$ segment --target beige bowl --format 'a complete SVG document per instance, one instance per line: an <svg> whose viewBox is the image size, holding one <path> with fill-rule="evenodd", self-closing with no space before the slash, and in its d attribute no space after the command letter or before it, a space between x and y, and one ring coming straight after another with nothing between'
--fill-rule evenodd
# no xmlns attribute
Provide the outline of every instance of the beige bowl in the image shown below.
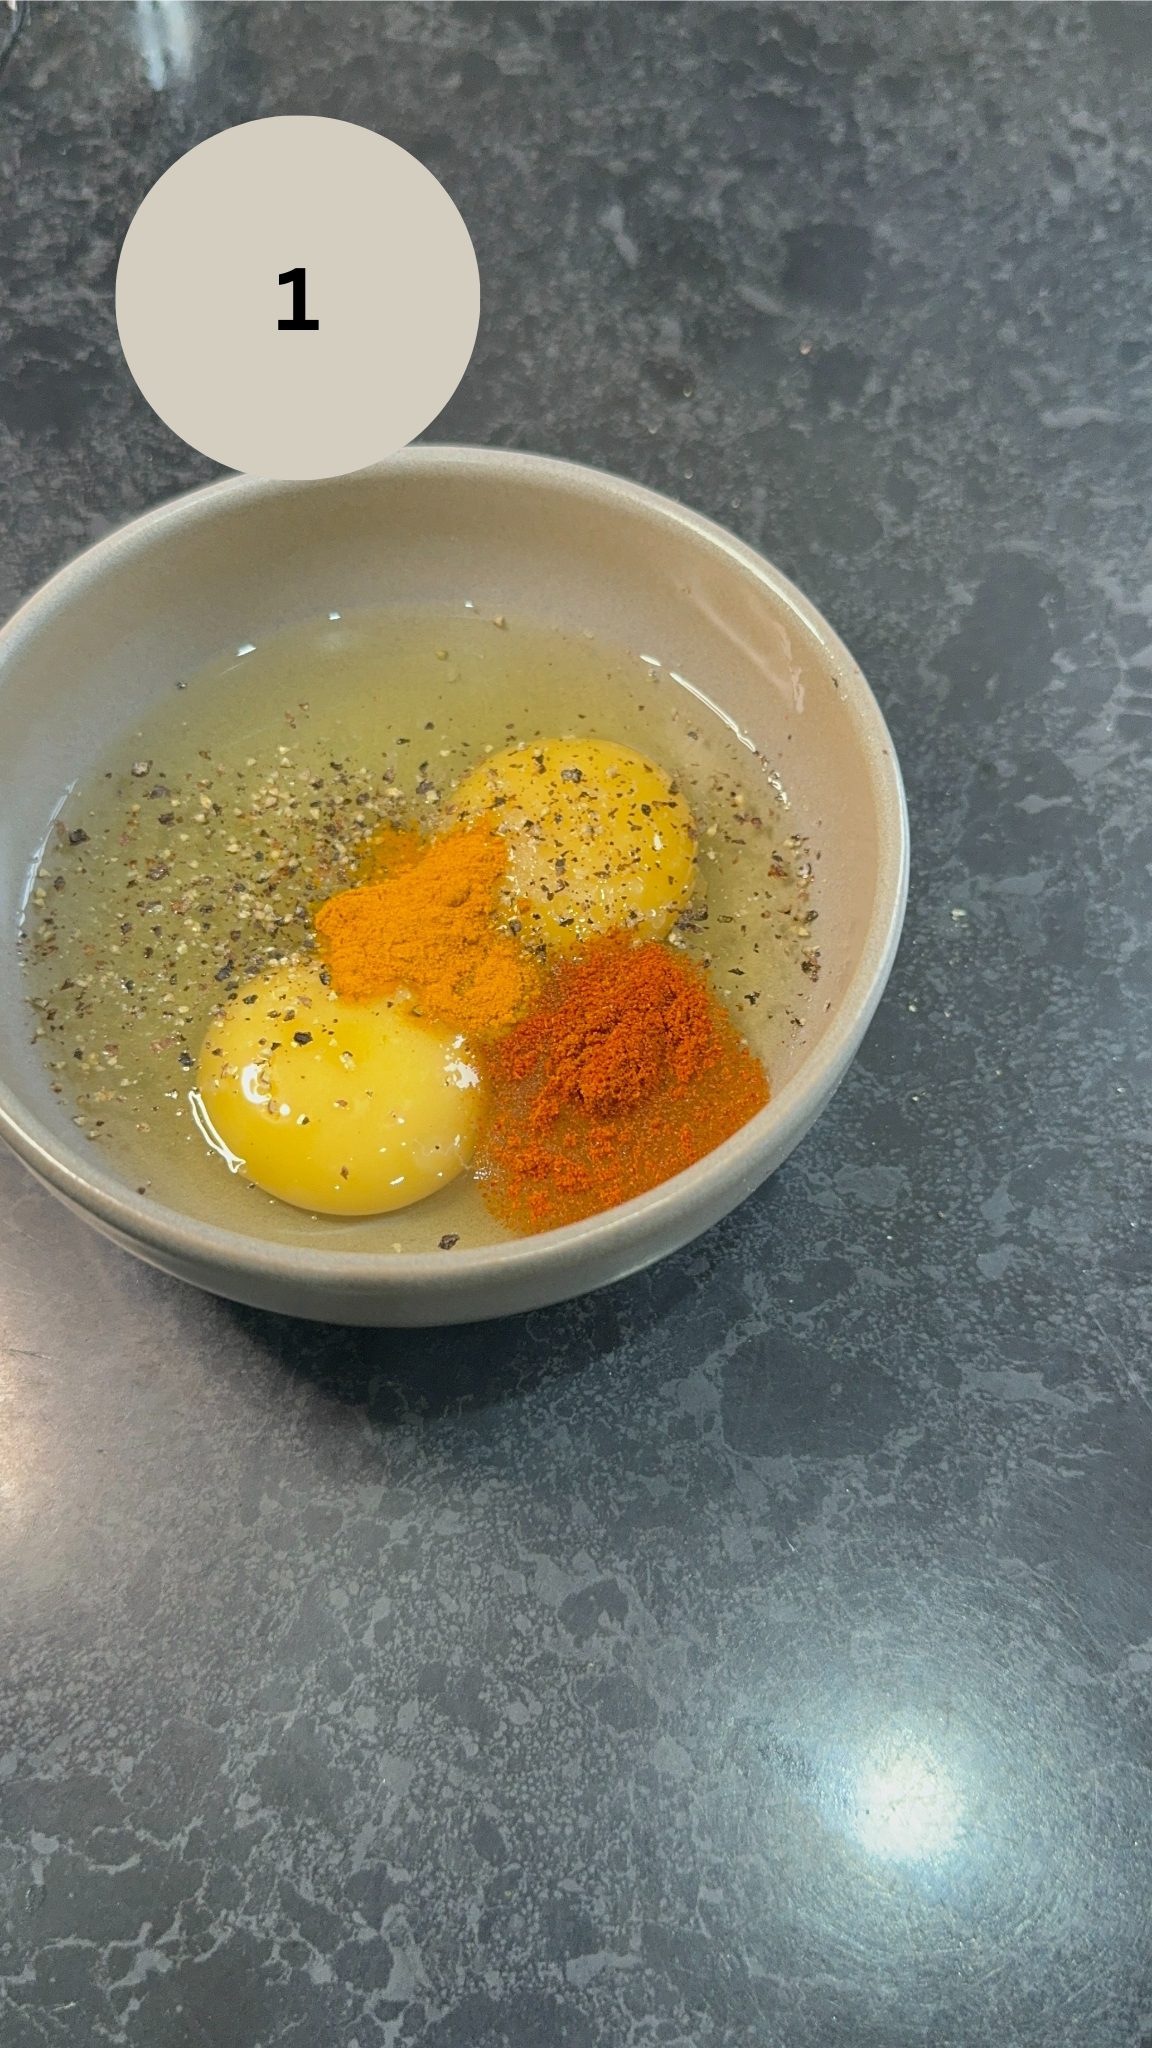
<svg viewBox="0 0 1152 2048"><path fill-rule="evenodd" d="M172 1274L237 1301L308 1317L379 1326L435 1324L501 1315L567 1298L635 1271L695 1238L757 1187L792 1151L845 1075L888 978L901 927L907 883L907 823L900 772L882 715L857 665L823 619L775 568L709 521L645 490L602 473L543 458L459 448L419 447L354 477L300 484L228 480L157 509L99 543L44 586L0 632L0 913L9 955L0 998L0 1132L37 1176L115 1243ZM81 1143L32 1046L14 945L29 866L63 794L97 754L134 729L151 704L239 639L253 639L340 607L457 603L465 591L483 592L492 610L595 633L620 646L674 649L678 670L700 681L782 771L799 828L821 852L816 889L823 974L803 1031L779 1049L770 1106L697 1165L646 1195L573 1227L451 1254L366 1253L246 1235L137 1194L97 1147Z"/></svg>

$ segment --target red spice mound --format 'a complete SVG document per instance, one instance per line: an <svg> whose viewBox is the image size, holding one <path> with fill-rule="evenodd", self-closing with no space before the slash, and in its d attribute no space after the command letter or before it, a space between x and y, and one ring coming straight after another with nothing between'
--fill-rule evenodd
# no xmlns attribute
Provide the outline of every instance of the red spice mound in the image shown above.
<svg viewBox="0 0 1152 2048"><path fill-rule="evenodd" d="M514 1230L533 1232L578 1220L635 1197L689 1166L741 1127L770 1098L766 1076L697 966L658 941L635 945L618 936L597 942L581 960L558 967L541 1001L488 1055L489 1108L475 1164L486 1201L496 1216Z"/></svg>

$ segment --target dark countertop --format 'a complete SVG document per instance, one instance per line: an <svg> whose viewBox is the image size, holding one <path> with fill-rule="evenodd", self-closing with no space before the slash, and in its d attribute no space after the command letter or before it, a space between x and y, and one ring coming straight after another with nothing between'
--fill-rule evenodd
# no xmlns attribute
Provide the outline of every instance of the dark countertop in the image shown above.
<svg viewBox="0 0 1152 2048"><path fill-rule="evenodd" d="M387 2048L1147 2048L1152 2041L1152 1452L1147 1151L1152 665L1151 11L1122 7L35 6L0 78L3 238L0 254L0 600L7 604L109 525L211 472L146 411L118 355L111 294L119 238L144 191L179 152L226 124L277 111L336 113L381 129L425 159L459 199L477 244L486 303L474 366L434 434L579 456L678 494L765 548L824 608L862 661L892 724L909 784L915 868L905 941L875 1027L833 1107L774 1183L687 1253L610 1292L518 1321L433 1333L368 1333L288 1323L203 1298L125 1259L1 1161L0 1298L0 2040L23 2044Z"/></svg>

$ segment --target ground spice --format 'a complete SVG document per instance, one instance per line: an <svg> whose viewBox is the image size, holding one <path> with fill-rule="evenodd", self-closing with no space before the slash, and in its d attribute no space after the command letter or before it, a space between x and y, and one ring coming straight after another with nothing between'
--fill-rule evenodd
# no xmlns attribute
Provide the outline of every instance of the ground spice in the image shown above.
<svg viewBox="0 0 1152 2048"><path fill-rule="evenodd" d="M540 984L540 969L515 939L499 929L496 916L506 872L506 845L487 819L416 846L409 832L379 839L369 859L369 871L384 876L331 896L316 912L315 929L323 961L337 994L351 1002L375 999L402 988L410 992L423 1012L483 1041L507 1028L526 1010Z"/></svg>
<svg viewBox="0 0 1152 2048"><path fill-rule="evenodd" d="M581 961L557 969L540 1004L492 1048L485 1062L490 1102L475 1164L487 1204L502 1222L517 1231L537 1231L578 1220L637 1196L689 1166L741 1127L770 1097L765 1073L696 965L658 941L634 946L620 936L596 942Z"/></svg>

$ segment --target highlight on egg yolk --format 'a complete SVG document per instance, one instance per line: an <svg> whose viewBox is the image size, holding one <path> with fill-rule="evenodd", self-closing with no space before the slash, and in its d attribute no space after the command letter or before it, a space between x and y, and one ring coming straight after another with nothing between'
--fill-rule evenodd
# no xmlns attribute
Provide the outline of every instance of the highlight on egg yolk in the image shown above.
<svg viewBox="0 0 1152 2048"><path fill-rule="evenodd" d="M405 1208L455 1179L471 1161L479 1115L479 1078L459 1033L415 1019L401 1004L384 1000L352 1004L339 1000L308 961L271 969L240 989L209 1027L201 1053L194 1111L208 1141L266 1192L308 1211L357 1217Z"/></svg>
<svg viewBox="0 0 1152 2048"><path fill-rule="evenodd" d="M691 898L696 877L695 830L688 805L661 768L634 751L613 743L589 739L549 739L504 749L482 762L463 779L452 797L453 815L465 822L490 814L508 843L508 904L520 921L525 938L565 952L621 928L650 939L664 936Z"/></svg>

